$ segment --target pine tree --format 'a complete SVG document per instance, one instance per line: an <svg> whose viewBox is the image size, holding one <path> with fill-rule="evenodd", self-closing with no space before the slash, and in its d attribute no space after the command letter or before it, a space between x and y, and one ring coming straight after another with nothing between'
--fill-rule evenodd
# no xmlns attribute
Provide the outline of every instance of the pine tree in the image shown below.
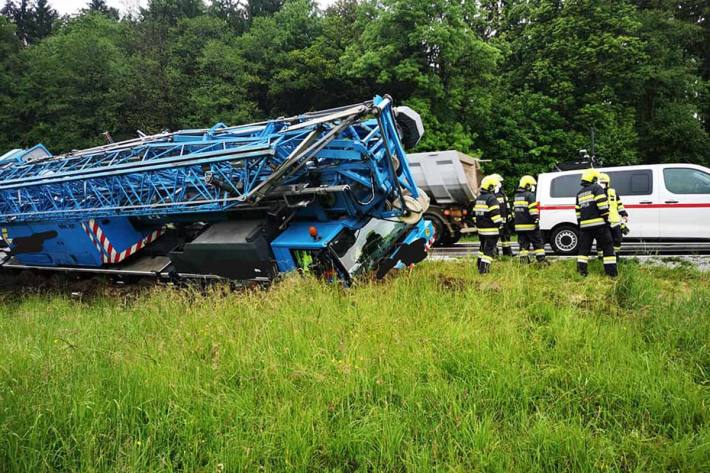
<svg viewBox="0 0 710 473"><path fill-rule="evenodd" d="M48 0L37 0L35 5L30 14L30 34L27 42L34 43L50 35L53 29L55 21L58 19L58 13L48 4Z"/></svg>
<svg viewBox="0 0 710 473"><path fill-rule="evenodd" d="M115 8L108 6L105 0L90 0L87 6L84 10L84 12L94 12L102 14L110 18L119 19L119 11Z"/></svg>
<svg viewBox="0 0 710 473"><path fill-rule="evenodd" d="M31 7L28 0L20 0L19 4L12 0L7 0L4 8L1 13L12 21L15 25L17 36L24 45L28 44L31 33L32 25L32 14Z"/></svg>

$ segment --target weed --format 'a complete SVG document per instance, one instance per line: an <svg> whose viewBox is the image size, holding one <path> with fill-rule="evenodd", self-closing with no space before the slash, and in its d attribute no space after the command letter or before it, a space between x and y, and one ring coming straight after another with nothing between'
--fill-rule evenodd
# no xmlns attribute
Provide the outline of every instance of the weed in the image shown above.
<svg viewBox="0 0 710 473"><path fill-rule="evenodd" d="M586 280L574 278L574 262L557 262L542 268L495 261L492 274L479 276L471 260L447 262L427 262L382 282L364 280L348 290L307 277L288 277L269 288L253 288L236 292L217 286L207 290L163 288L141 289L139 297L126 297L106 291L80 301L58 293L29 293L4 300L0 323L0 471L562 471L709 471L710 463L709 391L710 355L710 277L685 268L659 269L624 263L617 281L608 280L597 266Z"/></svg>

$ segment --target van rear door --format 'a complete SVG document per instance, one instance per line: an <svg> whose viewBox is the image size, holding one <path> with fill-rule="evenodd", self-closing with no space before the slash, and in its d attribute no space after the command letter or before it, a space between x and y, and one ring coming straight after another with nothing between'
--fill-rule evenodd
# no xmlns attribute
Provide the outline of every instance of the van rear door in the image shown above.
<svg viewBox="0 0 710 473"><path fill-rule="evenodd" d="M656 238L660 237L659 224L659 208L656 204L659 200L659 186L653 172L659 173L657 169L650 168L638 168L619 170L603 170L611 177L611 185L617 192L629 215L629 221L628 226L630 230L628 238Z"/></svg>
<svg viewBox="0 0 710 473"><path fill-rule="evenodd" d="M699 238L710 239L710 170L699 166L683 165L681 166L663 166L661 170L661 200L660 211L661 237L682 239Z"/></svg>

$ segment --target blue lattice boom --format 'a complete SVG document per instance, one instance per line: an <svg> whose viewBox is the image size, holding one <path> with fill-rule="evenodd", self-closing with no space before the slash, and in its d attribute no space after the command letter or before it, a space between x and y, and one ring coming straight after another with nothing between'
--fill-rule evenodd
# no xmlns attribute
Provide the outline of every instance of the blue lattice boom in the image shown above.
<svg viewBox="0 0 710 473"><path fill-rule="evenodd" d="M0 227L2 238L2 268L45 268L102 270L106 265L122 272L151 246L150 255L169 260L169 264L144 273L213 275L231 278L261 278L298 269L316 268L320 274L336 274L345 281L361 271L378 268L378 274L422 260L434 236L431 224L422 220L428 201L415 185L402 142L414 145L424 131L417 113L405 107L394 109L391 98L378 96L369 102L233 127L219 123L210 128L166 132L92 148L53 156L42 144L26 150L13 150L0 157Z"/></svg>
<svg viewBox="0 0 710 473"><path fill-rule="evenodd" d="M337 197L328 212L350 216L365 215L381 218L395 217L405 212L404 206L394 207L385 203L402 197L402 192L418 198L418 191L409 170L399 137L390 98L377 97L372 101L352 106L233 127L220 123L208 129L185 130L148 136L104 146L53 156L41 146L8 154L0 163L0 222L5 223L76 221L92 218L124 216L163 218L170 215L228 211L260 204L264 199L331 192Z"/></svg>

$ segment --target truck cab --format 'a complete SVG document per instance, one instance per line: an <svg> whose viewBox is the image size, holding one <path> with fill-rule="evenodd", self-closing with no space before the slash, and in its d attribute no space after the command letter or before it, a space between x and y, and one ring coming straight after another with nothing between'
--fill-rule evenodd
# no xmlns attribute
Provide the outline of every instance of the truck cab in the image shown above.
<svg viewBox="0 0 710 473"><path fill-rule="evenodd" d="M659 164L598 168L611 176L611 184L616 190L629 214L629 230L628 239L653 241L664 240L710 240L710 169L693 164ZM580 187L581 170L539 174L537 196L541 209L540 227L545 233L552 248L557 254L573 254L577 252L578 238L574 207L576 194Z"/></svg>

